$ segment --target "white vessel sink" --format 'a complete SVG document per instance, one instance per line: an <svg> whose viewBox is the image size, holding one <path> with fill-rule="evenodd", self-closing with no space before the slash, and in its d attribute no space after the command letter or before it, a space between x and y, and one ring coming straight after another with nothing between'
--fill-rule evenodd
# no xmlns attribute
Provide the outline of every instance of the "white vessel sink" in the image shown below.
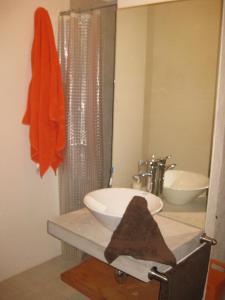
<svg viewBox="0 0 225 300"><path fill-rule="evenodd" d="M119 223L129 203L134 196L142 196L147 200L148 204L148 208L152 215L157 213L163 208L163 203L160 198L150 193L143 191L133 189L125 188L107 188L94 191L89 193L85 196L83 201L85 205L91 212L104 226L113 231L115 230Z"/></svg>
<svg viewBox="0 0 225 300"><path fill-rule="evenodd" d="M209 180L206 176L196 173L186 171L178 170L169 170L165 172L164 182L163 195L168 202L179 205L185 204L193 200L199 196L208 188Z"/></svg>

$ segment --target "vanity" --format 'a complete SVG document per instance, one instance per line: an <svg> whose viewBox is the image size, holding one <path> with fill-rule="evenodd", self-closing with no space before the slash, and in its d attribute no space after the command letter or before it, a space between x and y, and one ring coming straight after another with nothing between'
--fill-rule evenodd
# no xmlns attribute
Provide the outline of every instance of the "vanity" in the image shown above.
<svg viewBox="0 0 225 300"><path fill-rule="evenodd" d="M131 189L119 188L109 188L92 192L86 195L84 199L84 204L88 207L62 215L54 219L48 221L48 233L54 237L78 249L91 256L79 265L67 271L61 275L62 280L78 290L91 299L108 299L112 300L123 299L146 299L150 297L155 300L158 299L160 288L160 281L168 282L167 273L173 267L149 260L136 259L130 256L121 255L116 258L111 265L108 264L104 255L105 250L110 242L113 232L119 223L129 203L134 196L146 198L147 206L159 228L166 244L173 253L176 259L178 265L188 258L209 241L201 229L179 222L158 214L159 211L162 207L162 202L160 198L152 194L145 192ZM151 232L149 236L151 239Z"/></svg>
<svg viewBox="0 0 225 300"><path fill-rule="evenodd" d="M98 221L96 219L86 208L69 213L48 221L48 233L62 241L67 243L106 263L104 255L104 251L110 241L113 232L109 230ZM200 237L203 231L197 228L180 223L158 215L156 215L155 219L169 248L171 249L178 261L180 260L194 250L199 244ZM168 266L148 261L137 260L126 256L121 256L113 262L112 266L144 282L149 282L148 273L155 265L160 272L165 272L170 269Z"/></svg>

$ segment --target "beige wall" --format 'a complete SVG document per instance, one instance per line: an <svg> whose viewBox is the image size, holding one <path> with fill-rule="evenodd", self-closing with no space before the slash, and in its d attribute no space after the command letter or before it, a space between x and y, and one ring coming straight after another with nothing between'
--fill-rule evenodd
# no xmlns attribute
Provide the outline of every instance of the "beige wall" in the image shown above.
<svg viewBox="0 0 225 300"><path fill-rule="evenodd" d="M115 85L114 112L113 156L113 165L115 168L113 186L130 186L132 181L132 174L134 175L137 170L137 161L142 157L143 123L144 97L145 81L145 77L147 30L147 9L144 7L134 9L118 10L117 21L116 52Z"/></svg>
<svg viewBox="0 0 225 300"><path fill-rule="evenodd" d="M31 46L33 37L33 12L39 6L43 6L49 11L55 30L57 25L57 18L59 11L67 9L70 3L66 0L23 0L17 1L11 0L0 1L0 30L1 34L0 61L1 68L0 75L1 86L0 91L1 106L0 115L0 137L1 141L0 172L1 187L0 194L0 281L6 278L60 254L60 243L46 233L46 220L59 214L59 205L57 179L51 172L42 179L36 174L35 166L30 159L28 139L28 128L20 123L25 110L28 84L31 76L30 63Z"/></svg>
<svg viewBox="0 0 225 300"><path fill-rule="evenodd" d="M210 161L211 143L214 109L217 67L221 4L221 0L190 0L188 1L171 3L149 7L149 27L146 83L146 96L144 140L144 157L148 158L153 153L160 155L172 154L173 161L177 163L177 168L199 172L207 175Z"/></svg>
<svg viewBox="0 0 225 300"><path fill-rule="evenodd" d="M117 29L116 60L115 108L114 123L114 142L113 153L115 169L114 181L115 185L129 186L132 177L137 171L137 161L142 158L149 159L153 153L157 155L165 155L172 154L173 158L171 161L177 163L177 168L208 174L211 146L217 66L220 20L221 0L189 0L119 10ZM146 20L145 16L142 30L134 25L135 11L146 10L148 6L147 31L144 27ZM146 50L146 59L143 58L144 52L140 41L140 37L148 46ZM132 69L136 62L139 67L139 73ZM136 90L137 79L142 83ZM143 35L147 33L147 43ZM130 56L135 59L130 64ZM144 96L142 89L144 85L145 91ZM140 74L145 69L146 74ZM145 102L143 105L143 97L145 97ZM128 84L131 79L132 84Z"/></svg>

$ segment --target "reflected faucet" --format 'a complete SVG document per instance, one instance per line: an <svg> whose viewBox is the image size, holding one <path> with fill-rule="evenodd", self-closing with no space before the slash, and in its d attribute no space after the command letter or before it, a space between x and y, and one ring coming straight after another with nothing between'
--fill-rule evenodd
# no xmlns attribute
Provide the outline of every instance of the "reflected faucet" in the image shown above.
<svg viewBox="0 0 225 300"><path fill-rule="evenodd" d="M170 155L165 157L157 158L155 158L155 155L152 155L152 159L144 161L145 160L140 160L138 163L138 174L132 177L138 183L142 181L146 178L146 191L154 194L158 196L158 195L162 194L163 188L165 170L166 171L170 169L174 169L176 166L176 164L172 164L168 165L166 164L168 159L172 158L171 157Z"/></svg>

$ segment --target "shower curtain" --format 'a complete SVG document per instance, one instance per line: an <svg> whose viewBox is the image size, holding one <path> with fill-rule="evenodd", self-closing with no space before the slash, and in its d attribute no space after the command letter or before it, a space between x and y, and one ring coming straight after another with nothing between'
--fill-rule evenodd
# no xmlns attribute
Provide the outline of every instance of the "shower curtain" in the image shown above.
<svg viewBox="0 0 225 300"><path fill-rule="evenodd" d="M59 57L61 65L66 103L66 130L67 142L64 157L64 161L60 168L59 173L60 214L83 208L83 198L86 193L100 188L107 187L110 175L111 162L113 106L113 86L114 54L115 28L115 7L111 7L82 13L69 12L60 16L59 21ZM63 243L62 252L65 257L76 256L81 259L81 252Z"/></svg>

